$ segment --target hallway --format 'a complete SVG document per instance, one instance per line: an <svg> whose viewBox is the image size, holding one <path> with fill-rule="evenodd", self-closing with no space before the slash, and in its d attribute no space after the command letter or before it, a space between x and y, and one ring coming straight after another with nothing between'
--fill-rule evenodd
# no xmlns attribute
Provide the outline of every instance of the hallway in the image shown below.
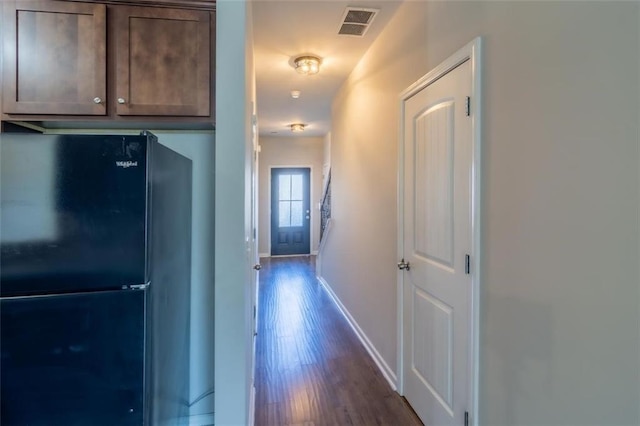
<svg viewBox="0 0 640 426"><path fill-rule="evenodd" d="M365 349L315 277L315 257L261 258L257 344L256 351L256 426L303 425L421 425L420 421L402 398L392 390Z"/></svg>

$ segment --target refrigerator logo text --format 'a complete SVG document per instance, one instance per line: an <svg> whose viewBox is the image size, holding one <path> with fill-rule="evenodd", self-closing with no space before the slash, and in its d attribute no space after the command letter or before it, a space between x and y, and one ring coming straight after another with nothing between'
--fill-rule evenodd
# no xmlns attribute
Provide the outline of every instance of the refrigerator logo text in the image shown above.
<svg viewBox="0 0 640 426"><path fill-rule="evenodd" d="M137 161L116 161L116 166L124 168L133 167L137 167L138 165Z"/></svg>

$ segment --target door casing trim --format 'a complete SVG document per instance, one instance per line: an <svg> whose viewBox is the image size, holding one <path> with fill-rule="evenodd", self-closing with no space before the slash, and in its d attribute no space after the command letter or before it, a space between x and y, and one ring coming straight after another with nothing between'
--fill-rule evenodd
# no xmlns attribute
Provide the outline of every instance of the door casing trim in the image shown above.
<svg viewBox="0 0 640 426"><path fill-rule="evenodd" d="M399 107L400 113L398 147L397 206L397 260L404 258L404 180L404 119L405 115L404 102L463 63L470 60L472 77L471 90L471 132L472 144L471 203L471 287L470 338L469 383L468 408L471 425L477 426L479 422L478 416L479 410L479 361L480 295L482 271L481 266L481 164L482 109L481 95L482 67L482 37L477 37L460 49L406 89L399 96ZM405 374L404 355L404 329L403 325L404 303L404 271L397 270L397 324L398 342L397 349L398 393L404 396L404 378Z"/></svg>

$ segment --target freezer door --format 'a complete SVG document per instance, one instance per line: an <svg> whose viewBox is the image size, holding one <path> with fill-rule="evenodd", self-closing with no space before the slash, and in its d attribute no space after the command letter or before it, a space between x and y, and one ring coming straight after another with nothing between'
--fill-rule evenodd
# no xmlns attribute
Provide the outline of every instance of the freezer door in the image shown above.
<svg viewBox="0 0 640 426"><path fill-rule="evenodd" d="M2 214L0 218L1 276L0 295L4 297L12 296L117 289L125 285L146 283L147 194L147 136L83 135L49 135L3 134L0 144L0 188Z"/></svg>
<svg viewBox="0 0 640 426"><path fill-rule="evenodd" d="M18 425L45 426L84 426L143 425L144 344L144 328L145 290L122 291L6 299L0 300L0 319L1 341L0 416L3 426Z"/></svg>

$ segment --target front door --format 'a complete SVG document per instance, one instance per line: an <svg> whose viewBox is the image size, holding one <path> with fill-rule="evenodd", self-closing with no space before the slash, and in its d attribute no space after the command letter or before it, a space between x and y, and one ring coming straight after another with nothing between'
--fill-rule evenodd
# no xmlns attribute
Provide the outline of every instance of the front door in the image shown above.
<svg viewBox="0 0 640 426"><path fill-rule="evenodd" d="M403 298L403 382L405 396L425 425L464 425L469 407L471 346L470 342L471 276L467 271L472 247L471 222L472 218L471 189L473 150L470 118L467 113L467 98L471 93L472 74L470 60L466 60L404 101L404 193L404 211L403 254L410 267L404 271Z"/></svg>
<svg viewBox="0 0 640 426"><path fill-rule="evenodd" d="M310 254L310 168L273 168L271 175L271 194L272 198L271 209L271 255L287 255Z"/></svg>

